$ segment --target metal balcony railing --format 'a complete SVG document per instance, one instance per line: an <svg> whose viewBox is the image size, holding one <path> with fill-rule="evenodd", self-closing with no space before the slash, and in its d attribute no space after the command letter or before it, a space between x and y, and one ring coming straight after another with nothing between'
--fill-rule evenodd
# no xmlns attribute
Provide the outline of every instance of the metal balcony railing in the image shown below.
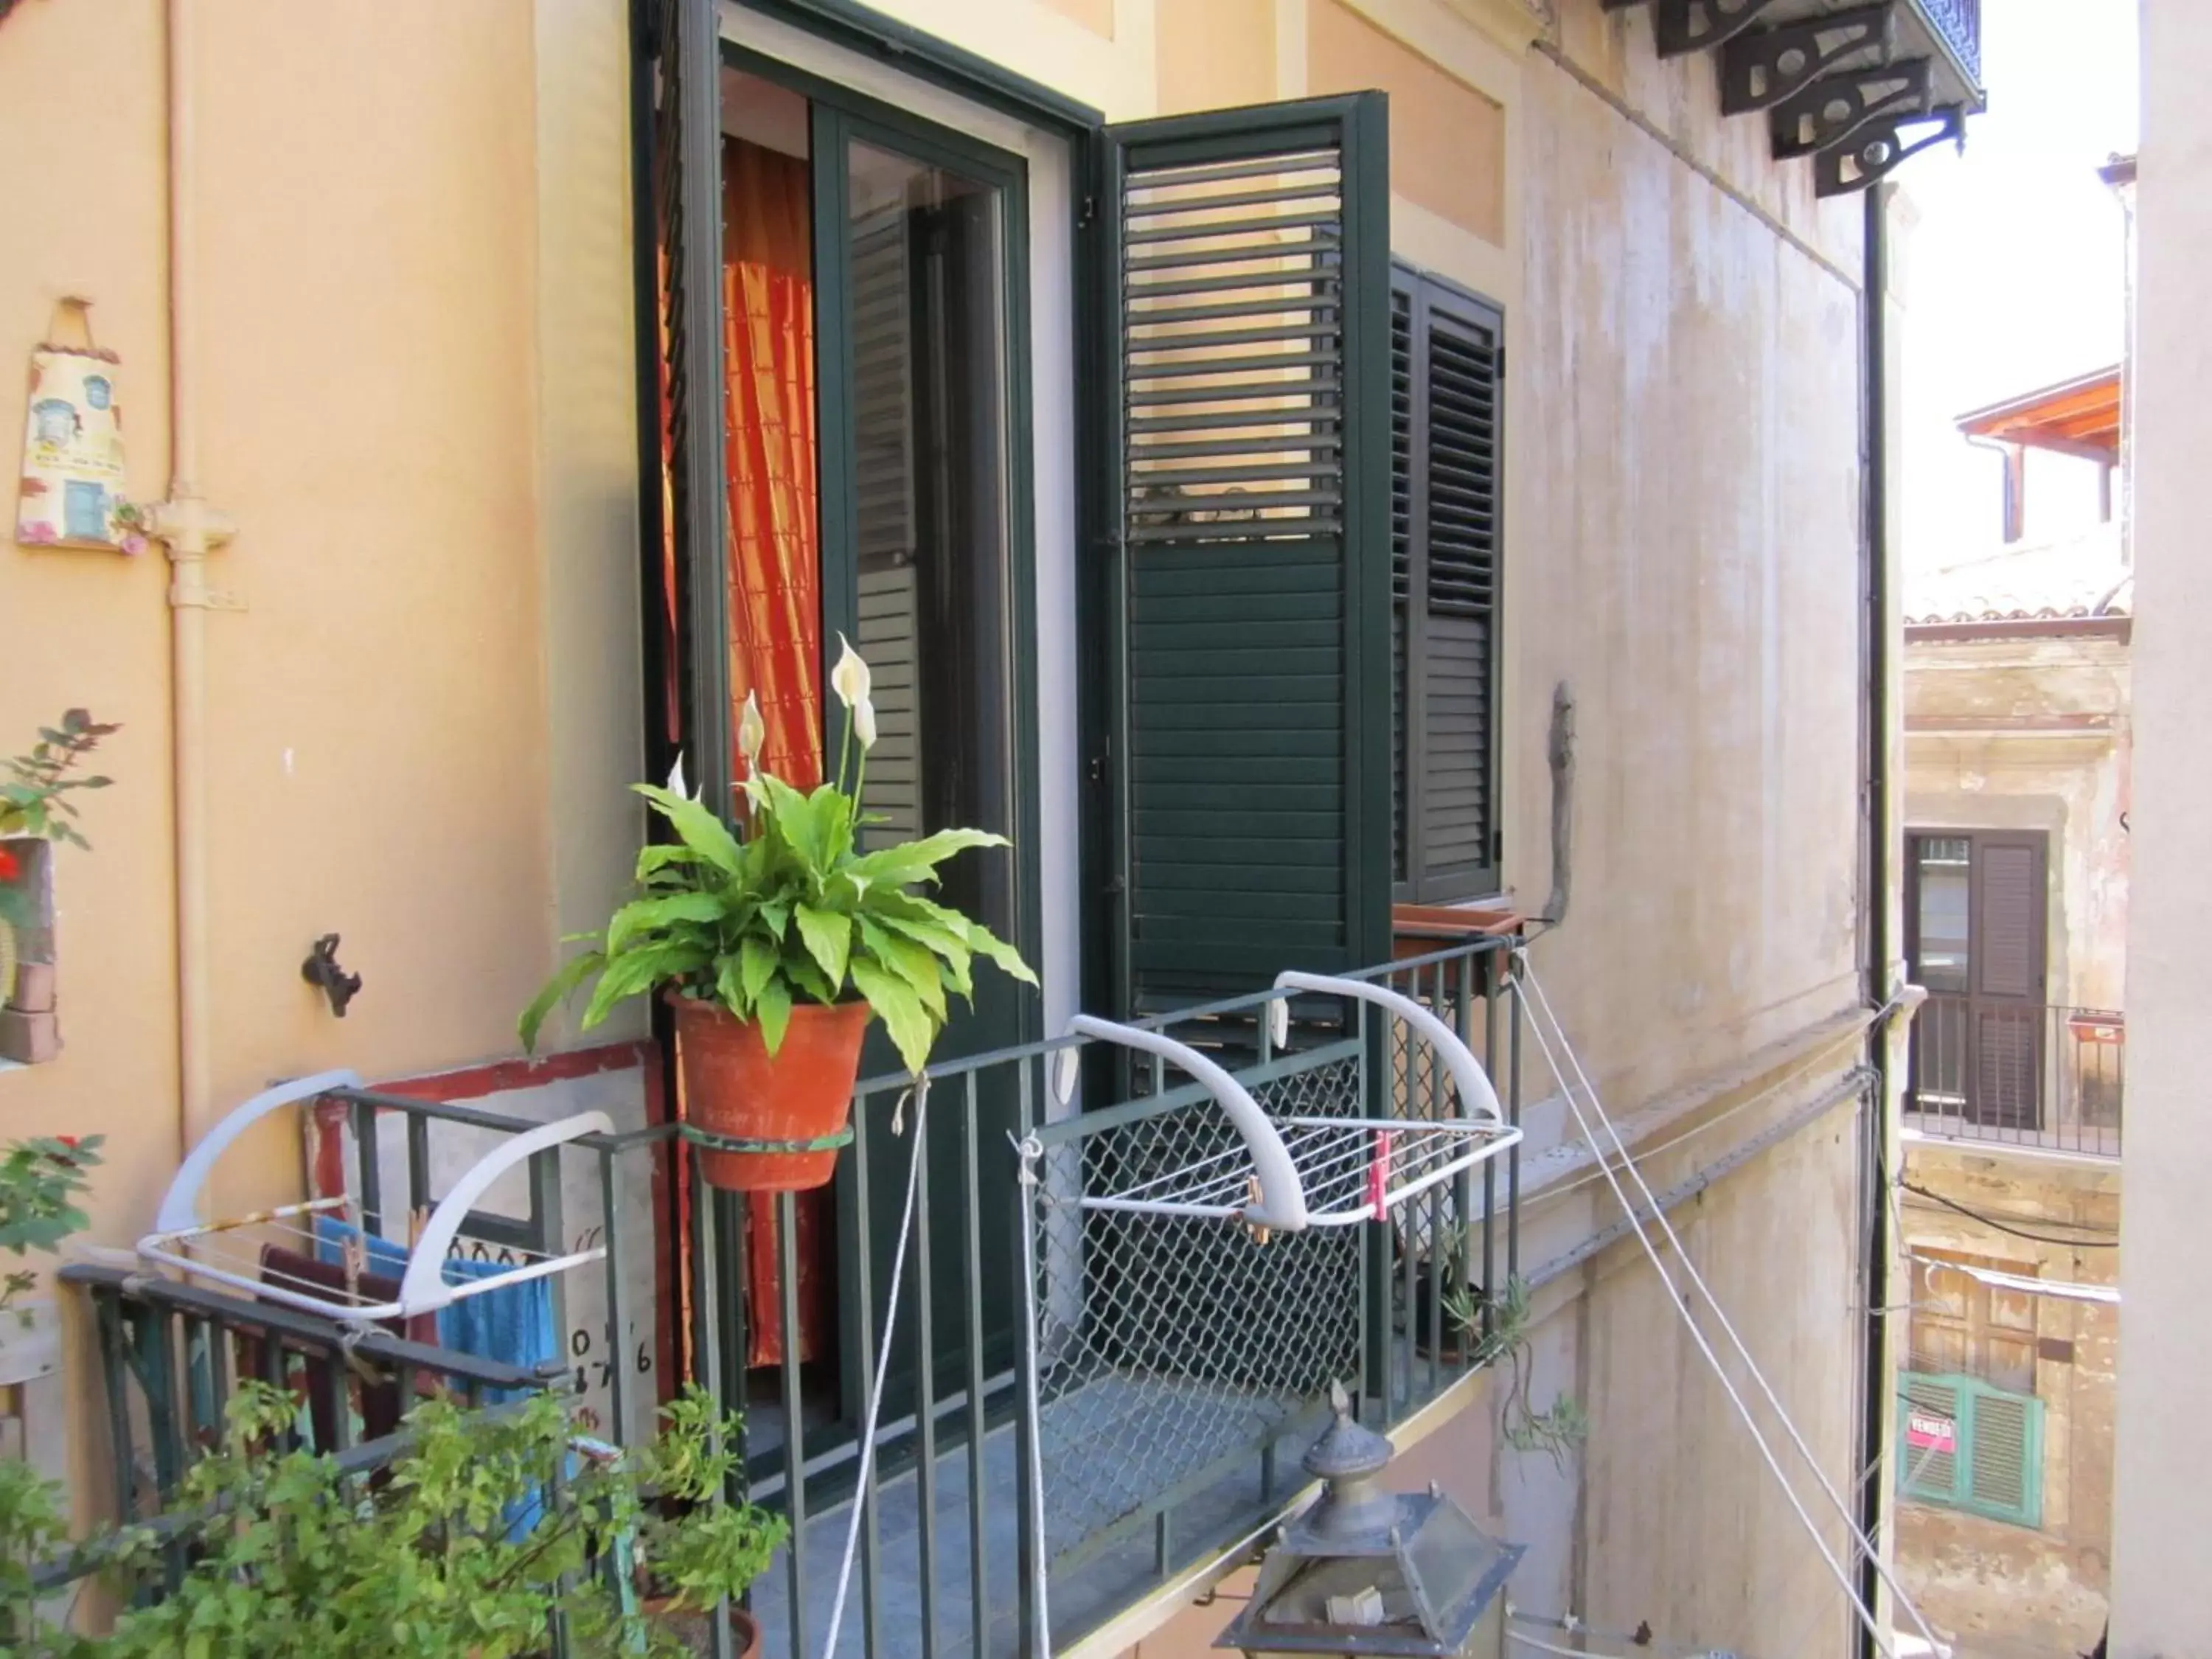
<svg viewBox="0 0 2212 1659"><path fill-rule="evenodd" d="M1912 1023L1907 1113L1911 1127L1937 1137L2114 1158L2120 1154L2125 1073L2124 1018L2120 1012L1938 993L1930 994Z"/></svg>
<svg viewBox="0 0 2212 1659"><path fill-rule="evenodd" d="M864 1082L836 1193L834 1358L805 1363L790 1340L777 1366L750 1370L744 1199L708 1189L679 1124L591 1135L536 1153L502 1212L471 1216L458 1247L550 1251L586 1230L607 1242L605 1261L562 1278L561 1328L625 1334L614 1364L537 1374L373 1334L212 1289L85 1267L64 1276L94 1302L118 1461L117 1508L136 1519L161 1514L222 1410L229 1380L302 1356L317 1445L368 1468L388 1443L353 1443L355 1416L376 1431L430 1378L461 1393L537 1385L595 1392L592 1433L620 1443L642 1433L652 1399L694 1380L746 1415L743 1497L782 1512L793 1538L750 1598L768 1652L812 1659L822 1651L853 1504L861 1505L859 1554L838 1652L879 1659L1028 1655L1079 1638L1269 1519L1297 1489L1297 1462L1340 1380L1377 1427L1419 1410L1481 1364L1486 1287L1503 1290L1516 1269L1517 1137L1501 1138L1497 1156L1442 1169L1381 1218L1289 1231L1123 1203L1152 1171L1228 1156L1226 1118L1174 1066L1078 1034L933 1066L925 1119L903 1075ZM1395 1012L1350 997L1261 993L1142 1023L1194 1048L1277 1121L1313 1125L1334 1148L1363 1120L1452 1121L1468 1111L1431 1043ZM364 1225L392 1239L433 1198L440 1138L527 1133L536 1122L464 1107L343 1089L319 1110L344 1119ZM1492 1073L1504 1125L1518 1125L1519 1000L1502 941L1477 941L1350 976L1397 990L1457 1032ZM920 1121L925 1145L871 1468L860 1480L860 1425L890 1316L889 1272ZM778 1195L774 1280L785 1334L799 1329L801 1237L795 1197ZM1419 1130L1376 1141L1376 1181L1403 1167ZM732 1651L720 1620L710 1621L712 1651ZM655 1351L674 1360L669 1376L645 1367Z"/></svg>
<svg viewBox="0 0 2212 1659"><path fill-rule="evenodd" d="M1943 38L1969 78L1978 86L1982 79L1980 0L1914 0L1933 29Z"/></svg>

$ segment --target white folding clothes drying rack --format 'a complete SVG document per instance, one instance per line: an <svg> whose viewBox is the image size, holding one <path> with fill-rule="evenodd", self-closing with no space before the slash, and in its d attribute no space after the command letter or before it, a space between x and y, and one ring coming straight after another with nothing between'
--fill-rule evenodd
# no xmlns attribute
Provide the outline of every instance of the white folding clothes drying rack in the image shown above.
<svg viewBox="0 0 2212 1659"><path fill-rule="evenodd" d="M1084 1194L1074 1201L1083 1209L1237 1221L1255 1229L1289 1233L1383 1220L1403 1203L1519 1143L1522 1130L1505 1121L1492 1083L1466 1043L1428 1008L1394 990L1370 982L1292 971L1278 975L1276 989L1354 999L1395 1016L1437 1056L1456 1093L1461 1115L1454 1119L1274 1115L1263 1109L1235 1077L1210 1057L1162 1033L1080 1015L1070 1021L1068 1032L1158 1056L1184 1071L1225 1114L1238 1133L1236 1140L1165 1172L1152 1172L1107 1192ZM1079 1052L1071 1047L1060 1054L1053 1085L1062 1106L1073 1100ZM1279 1048L1288 1040L1289 1000L1282 996L1267 1003L1271 1035Z"/></svg>
<svg viewBox="0 0 2212 1659"><path fill-rule="evenodd" d="M357 1240L364 1257L374 1243L391 1252L401 1244L376 1232L383 1218L367 1216L352 1194L323 1197L233 1218L201 1219L202 1193L217 1161L249 1127L275 1111L340 1089L359 1089L362 1080L350 1071L332 1071L271 1087L229 1112L187 1157L167 1188L154 1226L136 1247L142 1261L202 1280L355 1327L434 1312L450 1304L605 1260L605 1245L561 1254L507 1245L501 1251L511 1261L460 1263L452 1254L470 1215L497 1179L540 1152L592 1133L612 1133L614 1124L604 1112L587 1111L507 1137L470 1166L405 1243L404 1267L395 1274L389 1264L356 1258L337 1285L269 1266L258 1245L273 1243L319 1262ZM397 1295L373 1296L359 1287L362 1281L398 1279ZM316 1224L325 1218L344 1224L338 1236Z"/></svg>

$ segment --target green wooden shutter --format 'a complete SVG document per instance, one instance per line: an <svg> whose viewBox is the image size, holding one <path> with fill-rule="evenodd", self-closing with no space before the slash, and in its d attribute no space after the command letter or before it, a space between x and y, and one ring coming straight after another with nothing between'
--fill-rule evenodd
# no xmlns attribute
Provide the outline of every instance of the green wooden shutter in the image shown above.
<svg viewBox="0 0 2212 1659"><path fill-rule="evenodd" d="M1997 1389L1962 1374L1901 1373L1896 1459L1901 1492L1910 1499L1960 1509L2028 1528L2039 1527L2041 1518L2043 1404L2034 1397ZM1909 1442L1915 1412L1953 1424L1955 1449L1948 1453L1915 1448Z"/></svg>
<svg viewBox="0 0 2212 1659"><path fill-rule="evenodd" d="M722 239L719 29L715 0L647 0L646 36L652 51L651 97L653 187L659 240L672 527L680 594L678 643L685 771L702 798L726 816L732 809L728 682L721 309Z"/></svg>
<svg viewBox="0 0 2212 1659"><path fill-rule="evenodd" d="M1118 371L1119 554L1115 744L1121 825L1118 989L1128 1012L1174 1007L1257 988L1289 965L1329 972L1380 960L1388 954L1390 840L1389 413L1387 119L1379 93L1111 127L1107 174L1110 364Z"/></svg>
<svg viewBox="0 0 2212 1659"><path fill-rule="evenodd" d="M1968 1391L1970 1434L1963 1479L1962 1506L1990 1517L2031 1528L2040 1527L2042 1473L2042 1402L2032 1397L1974 1384Z"/></svg>
<svg viewBox="0 0 2212 1659"><path fill-rule="evenodd" d="M1401 269L1395 277L1393 354L1399 405L1394 409L1394 657L1395 878L1401 900L1446 902L1495 891L1498 884L1496 732L1498 587L1501 512L1502 319L1494 307L1440 281Z"/></svg>
<svg viewBox="0 0 2212 1659"><path fill-rule="evenodd" d="M1902 1494L1915 1500L1955 1506L1960 1500L1959 1474L1966 1448L1962 1378L1903 1372L1900 1376L1900 1394L1895 1458ZM1917 1413L1924 1420L1950 1424L1954 1449L1948 1451L1912 1445L1912 1425Z"/></svg>

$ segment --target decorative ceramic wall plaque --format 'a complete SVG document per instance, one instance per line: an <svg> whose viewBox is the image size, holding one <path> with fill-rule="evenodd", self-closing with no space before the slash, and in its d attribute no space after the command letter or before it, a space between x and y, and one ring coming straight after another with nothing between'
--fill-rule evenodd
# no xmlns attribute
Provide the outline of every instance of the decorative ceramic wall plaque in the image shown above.
<svg viewBox="0 0 2212 1659"><path fill-rule="evenodd" d="M143 545L137 514L124 497L125 459L116 386L118 357L90 343L88 330L84 345L43 343L32 353L23 468L20 492L16 540L24 545L76 547L136 552Z"/></svg>

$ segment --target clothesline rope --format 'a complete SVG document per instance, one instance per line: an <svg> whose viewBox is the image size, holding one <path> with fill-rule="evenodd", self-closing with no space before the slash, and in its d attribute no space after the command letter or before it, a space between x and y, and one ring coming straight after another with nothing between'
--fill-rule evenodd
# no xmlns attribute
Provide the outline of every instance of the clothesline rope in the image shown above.
<svg viewBox="0 0 2212 1659"><path fill-rule="evenodd" d="M1734 1382L1730 1379L1651 1238L1639 1209L1621 1184L1620 1171L1625 1170L1641 1192L1692 1285L1702 1296L1855 1541L1928 1643L1937 1641L1913 1601L1846 1506L1698 1270L1626 1145L1549 1002L1524 946L1514 951L1516 988L1525 982L1531 1001L1529 1029L1605 1178L1707 1365L1719 1381L1798 1519L1879 1650L1895 1659L1894 1645L1820 1533ZM1618 1158L1618 1165L1607 1158L1543 1028L1547 1021Z"/></svg>

